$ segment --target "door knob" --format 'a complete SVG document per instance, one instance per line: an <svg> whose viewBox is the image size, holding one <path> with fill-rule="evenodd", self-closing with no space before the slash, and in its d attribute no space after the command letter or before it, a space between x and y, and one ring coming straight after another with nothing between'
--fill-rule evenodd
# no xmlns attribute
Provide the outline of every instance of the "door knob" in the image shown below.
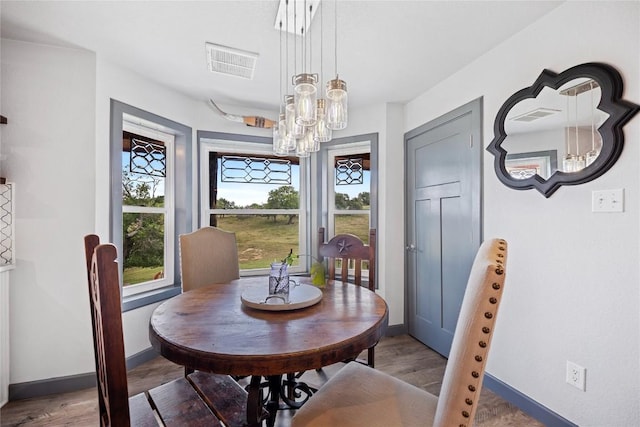
<svg viewBox="0 0 640 427"><path fill-rule="evenodd" d="M406 245L406 250L414 252L415 250L416 252L416 248L415 244L412 243L407 246Z"/></svg>

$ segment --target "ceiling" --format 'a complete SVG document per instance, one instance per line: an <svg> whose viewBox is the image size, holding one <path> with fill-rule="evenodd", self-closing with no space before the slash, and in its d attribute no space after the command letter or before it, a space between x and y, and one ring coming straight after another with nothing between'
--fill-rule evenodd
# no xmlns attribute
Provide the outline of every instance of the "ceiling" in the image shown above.
<svg viewBox="0 0 640 427"><path fill-rule="evenodd" d="M1 36L5 38L86 49L95 52L99 56L204 103L211 98L231 112L235 106L278 112L280 100L280 33L274 28L278 0L189 1L19 1L1 0ZM471 1L337 0L338 74L348 85L350 107L359 107L387 102L402 103L409 101L471 62L555 8L562 1ZM205 41L259 54L253 80L213 73L207 70ZM325 10L322 16L325 38L323 44L325 81L334 77L334 52L333 45L335 0L322 0ZM313 35L312 57L319 56L319 36ZM312 71L319 72L319 61L315 60ZM293 52L292 40L288 51Z"/></svg>

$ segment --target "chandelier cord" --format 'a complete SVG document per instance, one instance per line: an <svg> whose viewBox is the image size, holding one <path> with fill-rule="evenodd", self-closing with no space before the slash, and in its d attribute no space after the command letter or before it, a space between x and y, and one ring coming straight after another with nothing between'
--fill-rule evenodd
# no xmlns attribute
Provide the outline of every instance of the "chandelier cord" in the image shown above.
<svg viewBox="0 0 640 427"><path fill-rule="evenodd" d="M334 60L336 79L338 75L337 69L338 69L337 63L338 61L337 48L337 33L338 35L337 26L337 6L338 0L335 0L334 3L334 56Z"/></svg>
<svg viewBox="0 0 640 427"><path fill-rule="evenodd" d="M286 74L284 78L285 83L286 82L286 78L289 74L289 33L288 35L289 29L289 12L288 14L289 6L289 0L286 0L285 5L286 3L286 32L287 30L286 39ZM282 101L284 104L284 97Z"/></svg>
<svg viewBox="0 0 640 427"><path fill-rule="evenodd" d="M279 25L280 30L279 39L279 96L281 100L283 96L282 89L282 79L283 81L282 71L282 20L280 20ZM283 106L281 102L280 104L280 113L284 112L283 111Z"/></svg>
<svg viewBox="0 0 640 427"><path fill-rule="evenodd" d="M324 81L323 66L323 7L321 6L319 11L320 13L320 77L319 81L322 82Z"/></svg>
<svg viewBox="0 0 640 427"><path fill-rule="evenodd" d="M309 42L309 48L308 52L309 56L309 70L313 69L312 61L313 61L313 32L311 31L312 32L308 32ZM309 19L311 20L313 5L309 5Z"/></svg>
<svg viewBox="0 0 640 427"><path fill-rule="evenodd" d="M307 2L304 0L303 3L303 12L304 18L302 30L301 32L302 36L303 49L302 51L303 73L307 73L307 43L308 31L304 31L307 29L307 19L306 6Z"/></svg>
<svg viewBox="0 0 640 427"><path fill-rule="evenodd" d="M297 76L297 32L297 7L294 1L294 56L293 54L294 60L294 67L293 74Z"/></svg>

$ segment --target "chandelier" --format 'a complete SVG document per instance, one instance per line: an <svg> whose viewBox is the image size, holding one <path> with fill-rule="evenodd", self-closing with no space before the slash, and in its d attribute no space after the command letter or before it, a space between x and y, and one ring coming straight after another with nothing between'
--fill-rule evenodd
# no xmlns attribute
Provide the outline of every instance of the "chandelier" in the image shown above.
<svg viewBox="0 0 640 427"><path fill-rule="evenodd" d="M340 79L337 72L337 0L334 0L334 56L335 78L327 82L323 91L321 86L320 95L318 87L323 78L323 36L322 11L319 0L281 0L276 21L276 27L280 35L280 96L282 100L278 122L273 129L273 150L275 154L284 156L293 155L300 157L308 157L311 153L319 151L320 143L332 140L332 131L347 128L347 104L348 100L346 82ZM320 27L315 32L320 34L320 74L312 72L313 46L311 22L319 8ZM293 60L293 74L289 80L289 67ZM285 39L285 53L283 56L283 35ZM293 55L288 49L293 44Z"/></svg>

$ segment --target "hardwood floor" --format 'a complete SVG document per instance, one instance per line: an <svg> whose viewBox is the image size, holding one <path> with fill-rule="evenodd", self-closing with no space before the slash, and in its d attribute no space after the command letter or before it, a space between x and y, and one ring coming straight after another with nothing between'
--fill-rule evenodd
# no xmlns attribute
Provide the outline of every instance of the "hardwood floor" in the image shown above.
<svg viewBox="0 0 640 427"><path fill-rule="evenodd" d="M98 426L97 394L94 388L74 392L10 402L0 409L0 423L1 427L18 426ZM376 368L392 375L434 394L439 393L446 360L442 357L408 335L385 337L376 348ZM544 427L538 422L485 388L482 392L474 425L478 427L528 426L535 427ZM133 395L183 375L183 368L159 357L134 369L129 372L129 394ZM320 372L311 371L304 374L303 379L310 385L319 387L343 365L337 364L325 368ZM281 410L278 415L276 427L287 427L293 411Z"/></svg>

